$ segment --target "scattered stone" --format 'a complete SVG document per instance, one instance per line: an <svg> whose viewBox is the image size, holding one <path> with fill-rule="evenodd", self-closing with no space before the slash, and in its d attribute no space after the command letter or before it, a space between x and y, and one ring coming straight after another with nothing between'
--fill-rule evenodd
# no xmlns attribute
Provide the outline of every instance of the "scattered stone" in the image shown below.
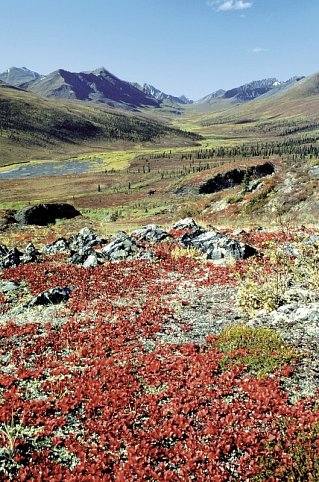
<svg viewBox="0 0 319 482"><path fill-rule="evenodd" d="M64 237L58 239L52 243L47 245L44 247L44 251L49 254L51 254L64 253L69 251L69 243Z"/></svg>
<svg viewBox="0 0 319 482"><path fill-rule="evenodd" d="M76 235L72 237L68 240L69 242L69 246L73 251L87 249L97 245L101 244L102 240L95 232L91 230L87 227L85 227Z"/></svg>
<svg viewBox="0 0 319 482"><path fill-rule="evenodd" d="M71 205L66 203L52 203L50 204L40 204L25 208L25 209L18 211L14 214L14 218L18 223L26 225L36 225L45 226L50 224L55 223L56 219L71 218L82 214Z"/></svg>
<svg viewBox="0 0 319 482"><path fill-rule="evenodd" d="M38 255L40 254L38 250L36 249L32 243L29 243L25 249L20 261L24 263L29 263L37 261Z"/></svg>
<svg viewBox="0 0 319 482"><path fill-rule="evenodd" d="M140 251L136 257L138 259L147 260L151 260L155 258L156 257L154 253L155 252L149 251Z"/></svg>
<svg viewBox="0 0 319 482"><path fill-rule="evenodd" d="M96 254L90 254L84 262L83 265L83 267L88 268L94 268L98 266L99 264L99 260Z"/></svg>
<svg viewBox="0 0 319 482"><path fill-rule="evenodd" d="M172 239L172 236L170 234L163 230L158 226L154 224L151 224L136 230L131 233L131 236L137 240L141 242L158 242L169 239L169 238Z"/></svg>
<svg viewBox="0 0 319 482"><path fill-rule="evenodd" d="M189 246L190 245L198 249L207 256L207 259L217 260L227 258L244 259L257 254L257 250L251 246L240 242L216 231L209 231L190 240Z"/></svg>
<svg viewBox="0 0 319 482"><path fill-rule="evenodd" d="M20 286L18 282L14 281L9 281L7 282L0 282L0 289L3 293L7 293L18 290Z"/></svg>
<svg viewBox="0 0 319 482"><path fill-rule="evenodd" d="M116 238L105 246L103 248L101 251L102 256L113 261L126 259L134 256L138 248L135 241L128 236L125 232L118 232Z"/></svg>
<svg viewBox="0 0 319 482"><path fill-rule="evenodd" d="M198 228L198 226L197 224L192 218L188 217L189 218L185 218L178 221L176 223L172 225L170 229L191 229Z"/></svg>
<svg viewBox="0 0 319 482"><path fill-rule="evenodd" d="M69 286L65 287L55 287L45 291L41 293L31 300L27 307L31 307L39 305L44 305L57 304L68 300L71 292L73 288Z"/></svg>
<svg viewBox="0 0 319 482"><path fill-rule="evenodd" d="M0 261L0 268L4 269L13 267L17 267L20 263L20 259L23 254L23 253L16 248L12 248L12 249L8 251L8 252L5 256L4 255Z"/></svg>
<svg viewBox="0 0 319 482"><path fill-rule="evenodd" d="M69 259L69 261L73 264L81 265L86 261L89 256L93 254L93 250L89 248L84 248L86 249L80 249L77 251L75 251L71 250L71 255Z"/></svg>

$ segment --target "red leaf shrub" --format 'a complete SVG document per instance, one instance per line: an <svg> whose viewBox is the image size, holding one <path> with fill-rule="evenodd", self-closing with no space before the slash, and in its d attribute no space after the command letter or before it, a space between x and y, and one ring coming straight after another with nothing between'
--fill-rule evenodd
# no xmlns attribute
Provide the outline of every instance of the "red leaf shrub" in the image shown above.
<svg viewBox="0 0 319 482"><path fill-rule="evenodd" d="M281 388L280 377L289 375L289 366L278 374L259 379L247 375L244 367L233 365L226 371L219 370L223 355L212 338L205 347L190 343L182 345L160 345L156 337L173 314L166 297L174 294L180 282L195 279L198 285L235 284L237 271L245 268L244 262L225 268L207 265L190 258L174 259L170 254L172 246L163 244L157 250L158 260L154 262L138 261L111 263L89 270L50 259L39 265L24 265L4 271L2 278L26 282L33 296L54 286L68 285L75 287L66 306L58 311L56 319L21 323L10 321L0 327L1 389L0 418L2 435L7 428L9 435L0 437L1 480L34 481L131 481L138 480L161 481L264 481L301 480L293 477L302 469L306 480L316 480L312 474L318 474L319 414L315 407L315 400L302 400L295 405L290 404L288 393ZM11 435L14 445L8 457L9 443ZM148 349L148 341L154 342L154 349ZM15 426L8 426L13 414Z"/></svg>

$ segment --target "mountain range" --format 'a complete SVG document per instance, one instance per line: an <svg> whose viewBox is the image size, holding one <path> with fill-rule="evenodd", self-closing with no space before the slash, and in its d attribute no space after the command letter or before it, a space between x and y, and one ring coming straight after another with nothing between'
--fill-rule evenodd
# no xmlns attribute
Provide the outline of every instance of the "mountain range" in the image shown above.
<svg viewBox="0 0 319 482"><path fill-rule="evenodd" d="M120 79L108 71L104 67L88 72L83 72L75 73L62 69L57 70L47 75L43 76L24 67L21 68L13 67L0 74L0 80L6 83L25 90L53 99L65 99L87 101L106 104L113 107L119 107L130 109L145 107L159 107L163 101L169 101L175 103L186 104L192 102L184 96L177 97L166 94L158 89L146 83L142 86L136 83L127 82Z"/></svg>
<svg viewBox="0 0 319 482"><path fill-rule="evenodd" d="M0 80L13 86L53 99L65 99L85 101L106 104L113 107L121 107L130 110L143 107L159 107L164 103L170 103L184 105L191 104L194 102L183 95L179 97L168 94L149 84L145 83L141 85L137 83L129 82L120 79L111 73L103 67L92 71L75 73L60 69L43 76L25 67L13 67L0 74ZM269 93L274 94L289 89L304 77L294 77L284 82L274 78L258 80L227 90L220 89L198 100L196 104L216 103L216 101L236 103L243 103L254 100Z"/></svg>

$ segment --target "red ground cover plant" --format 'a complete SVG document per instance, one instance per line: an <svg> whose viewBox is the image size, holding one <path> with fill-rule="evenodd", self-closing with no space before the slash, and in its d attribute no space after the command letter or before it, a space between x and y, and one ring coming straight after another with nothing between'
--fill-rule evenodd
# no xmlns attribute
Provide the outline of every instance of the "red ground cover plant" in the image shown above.
<svg viewBox="0 0 319 482"><path fill-rule="evenodd" d="M318 480L319 413L314 399L302 400L293 405L281 385L281 376L289 376L290 366L259 380L248 374L243 366L232 366L226 371L220 369L220 361L224 355L218 351L216 341L212 336L203 347L192 343L182 345L160 344L156 336L175 315L168 302L168 295L174 294L180 281L195 279L198 284L234 284L237 265L225 268L205 264L190 258L172 258L168 247L163 244L157 250L158 259L154 262L138 261L111 263L89 270L64 263L59 259L50 258L39 264L24 265L4 271L2 278L26 282L33 295L55 286L74 286L69 301L58 309L54 319L43 319L36 307L33 321L11 320L0 326L0 472L2 481L184 481L277 481Z"/></svg>

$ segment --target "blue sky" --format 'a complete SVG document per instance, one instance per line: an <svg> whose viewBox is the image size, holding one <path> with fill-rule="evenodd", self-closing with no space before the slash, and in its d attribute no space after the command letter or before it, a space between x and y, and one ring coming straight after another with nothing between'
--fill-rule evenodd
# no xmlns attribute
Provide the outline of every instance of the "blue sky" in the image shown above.
<svg viewBox="0 0 319 482"><path fill-rule="evenodd" d="M103 66L123 80L151 83L165 92L177 95L183 94L195 100L220 88L228 89L250 81L274 76L284 81L294 75L307 75L319 71L319 38L318 34L319 0L0 0L0 42L1 46L0 67L1 72L12 66L25 66L44 75L61 67L74 72L92 69Z"/></svg>

